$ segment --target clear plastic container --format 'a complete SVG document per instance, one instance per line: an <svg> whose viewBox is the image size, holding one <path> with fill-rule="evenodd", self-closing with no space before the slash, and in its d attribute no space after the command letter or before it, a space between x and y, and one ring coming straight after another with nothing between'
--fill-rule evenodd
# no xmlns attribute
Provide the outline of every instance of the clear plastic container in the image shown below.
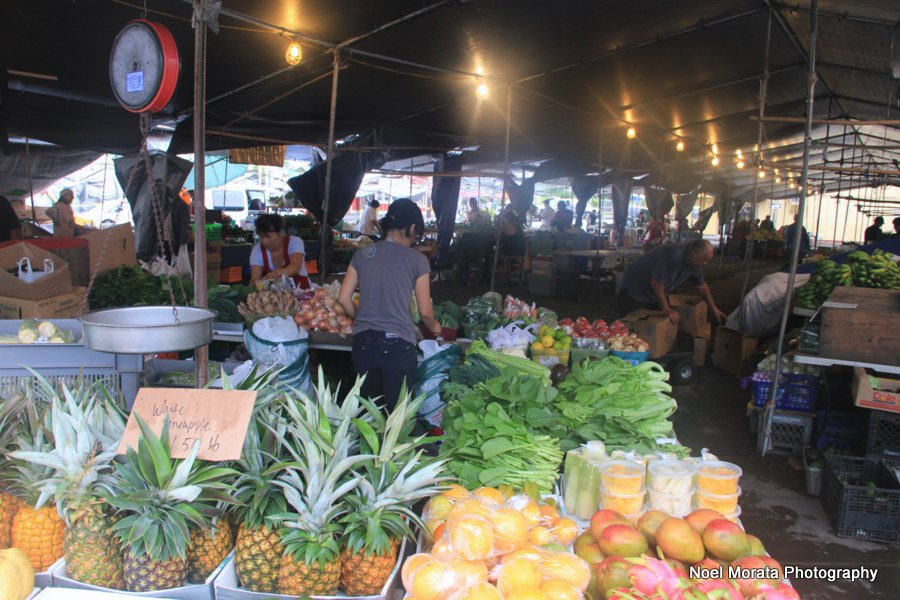
<svg viewBox="0 0 900 600"><path fill-rule="evenodd" d="M629 494L622 494L601 488L600 493L600 507L604 509L614 510L624 515L628 515L641 512L644 506L645 492L643 489L637 493Z"/></svg>
<svg viewBox="0 0 900 600"><path fill-rule="evenodd" d="M732 494L712 494L699 489L695 490L694 499L696 508L706 508L714 510L726 515L730 515L736 512L738 505L738 500L742 490L738 487L737 491Z"/></svg>
<svg viewBox="0 0 900 600"><path fill-rule="evenodd" d="M742 473L742 469L734 464L722 461L702 461L697 464L696 477L696 488L710 494L726 495L733 494L739 490L738 483Z"/></svg>
<svg viewBox="0 0 900 600"><path fill-rule="evenodd" d="M730 514L724 515L726 519L734 523L738 523L742 510L739 504L736 508L735 512Z"/></svg>
<svg viewBox="0 0 900 600"><path fill-rule="evenodd" d="M695 470L695 466L685 461L679 460L655 460L648 465L648 488L654 490L668 494L690 494L693 489L693 478Z"/></svg>
<svg viewBox="0 0 900 600"><path fill-rule="evenodd" d="M680 518L690 513L692 509L693 492L670 494L649 488L648 490L650 509L657 510L663 512L671 516Z"/></svg>
<svg viewBox="0 0 900 600"><path fill-rule="evenodd" d="M644 489L645 468L640 464L632 461L622 460L613 460L603 463L600 468L601 480L603 489L616 494L631 495L642 493ZM637 512L635 511L619 511L624 513Z"/></svg>

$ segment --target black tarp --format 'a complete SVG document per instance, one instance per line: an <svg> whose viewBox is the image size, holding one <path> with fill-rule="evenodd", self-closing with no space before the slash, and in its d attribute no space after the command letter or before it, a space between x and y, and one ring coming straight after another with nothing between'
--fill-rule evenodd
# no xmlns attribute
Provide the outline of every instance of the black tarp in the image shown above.
<svg viewBox="0 0 900 600"><path fill-rule="evenodd" d="M31 176L35 195L62 177L87 165L99 157L98 153L87 150L76 150L52 146L30 145L29 150L31 166ZM0 156L0 194L13 198L18 196L27 197L29 190L29 175L24 144L11 144L9 156Z"/></svg>
<svg viewBox="0 0 900 600"><path fill-rule="evenodd" d="M328 213L328 223L331 228L343 219L358 191L366 171L380 167L384 162L384 157L381 153L351 152L344 152L332 158L331 183ZM302 206L308 210L321 222L323 217L323 201L325 194L327 160L317 164L303 174L288 180L288 184Z"/></svg>
<svg viewBox="0 0 900 600"><path fill-rule="evenodd" d="M536 180L533 178L526 178L522 184L518 184L510 177L506 178L507 191L512 205L517 214L522 215L526 215L533 205L533 200Z"/></svg>
<svg viewBox="0 0 900 600"><path fill-rule="evenodd" d="M437 177L433 185L432 196L432 207L435 213L437 221L437 243L438 247L437 256L437 262L440 263L447 258L453 234L458 205L461 177ZM434 172L456 172L462 169L462 160L461 155L449 156L445 154L435 161Z"/></svg>
<svg viewBox="0 0 900 600"><path fill-rule="evenodd" d="M144 158L140 153L117 158L114 162L116 176L131 206L135 230L136 254L143 260L148 261L159 254L157 227L151 202L151 188L148 182ZM192 162L182 159L175 155L155 150L149 150L153 180L160 203L160 215L163 221L161 226L164 231L175 203L182 203L178 194L193 166ZM177 234L182 225L176 222L170 231Z"/></svg>
<svg viewBox="0 0 900 600"><path fill-rule="evenodd" d="M624 235L624 231L626 224L632 189L633 189L633 181L628 178L620 178L612 183L612 196L614 223L617 234L618 242L621 246Z"/></svg>
<svg viewBox="0 0 900 600"><path fill-rule="evenodd" d="M674 205L674 201L672 198L672 193L667 189L655 187L645 187L644 190L646 204L651 217L667 214L671 210Z"/></svg>

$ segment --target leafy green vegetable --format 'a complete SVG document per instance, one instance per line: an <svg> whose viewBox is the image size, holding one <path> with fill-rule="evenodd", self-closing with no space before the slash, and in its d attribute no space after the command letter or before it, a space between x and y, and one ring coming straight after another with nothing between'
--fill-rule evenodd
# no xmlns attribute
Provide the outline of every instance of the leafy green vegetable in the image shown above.
<svg viewBox="0 0 900 600"><path fill-rule="evenodd" d="M480 383L496 377L500 375L500 370L483 357L476 355L468 355L463 363L452 366L448 374L448 380L452 382L461 384L471 388Z"/></svg>
<svg viewBox="0 0 900 600"><path fill-rule="evenodd" d="M471 344L466 356L480 356L501 368L510 367L523 374L541 376L549 380L550 369L540 364L528 359L492 351L482 340L476 340Z"/></svg>
<svg viewBox="0 0 900 600"><path fill-rule="evenodd" d="M209 289L207 294L208 302L208 308L218 311L217 321L231 323L242 323L244 319L237 310L237 305L244 301L250 293L256 291L254 287L238 284L234 284L229 286L215 286Z"/></svg>
<svg viewBox="0 0 900 600"><path fill-rule="evenodd" d="M122 266L97 276L90 292L89 303L92 310L106 308L149 305L167 305L171 302L168 289L170 277L158 277L136 266L131 266ZM177 277L171 277L176 304L193 304L193 282L182 278L180 286Z"/></svg>

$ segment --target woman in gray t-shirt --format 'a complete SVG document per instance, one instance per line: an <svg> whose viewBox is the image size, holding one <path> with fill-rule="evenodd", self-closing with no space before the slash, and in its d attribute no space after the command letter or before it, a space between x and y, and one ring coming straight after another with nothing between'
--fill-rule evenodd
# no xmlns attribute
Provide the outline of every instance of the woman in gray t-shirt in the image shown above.
<svg viewBox="0 0 900 600"><path fill-rule="evenodd" d="M410 304L414 294L422 321L433 333L439 334L441 329L434 316L430 287L430 265L423 254L410 247L424 230L424 221L419 207L409 199L399 199L391 204L380 225L386 239L361 249L354 255L340 289L338 301L354 321L352 361L357 374L367 376L361 391L364 396L371 398L382 397L381 404L391 411L398 400L404 380L411 391L413 384L413 375L417 367L416 332L410 316ZM352 297L358 287L360 294L358 307L353 304Z"/></svg>

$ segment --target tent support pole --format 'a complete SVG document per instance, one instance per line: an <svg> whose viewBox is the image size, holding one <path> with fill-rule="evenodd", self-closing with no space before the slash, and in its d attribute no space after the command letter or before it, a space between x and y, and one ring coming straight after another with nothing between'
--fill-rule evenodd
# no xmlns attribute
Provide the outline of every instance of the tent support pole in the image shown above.
<svg viewBox="0 0 900 600"><path fill-rule="evenodd" d="M767 29L763 73L760 84L758 113L760 118L758 125L756 149L754 162L753 193L751 220L751 235L753 232L753 226L756 220L759 185L759 171L761 163L762 141L764 130L764 123L762 119L765 113L769 75L770 52L773 15L770 7L768 13ZM752 239L748 239L746 244L745 261L745 277L740 296L742 300L747 291L750 273L750 266L753 250Z"/></svg>
<svg viewBox="0 0 900 600"><path fill-rule="evenodd" d="M822 180L819 192L817 215L815 230L815 241L814 248L818 248L819 240L819 229L821 217L821 210L825 187L825 172L823 169L821 180ZM827 141L823 152L823 164L828 162L828 146ZM828 116L830 120L832 110L833 96L829 100ZM831 124L826 124L826 141L830 136L830 130Z"/></svg>
<svg viewBox="0 0 900 600"><path fill-rule="evenodd" d="M322 220L320 234L320 250L319 267L322 283L326 282L330 265L328 260L329 254L328 242L330 238L329 216L328 212L330 200L331 188L332 164L335 151L335 130L336 108L338 89L338 80L340 68L340 52L335 49L333 61L332 86L330 104L329 129L327 150L325 188L322 204Z"/></svg>
<svg viewBox="0 0 900 600"><path fill-rule="evenodd" d="M806 121L805 125L803 151L803 161L797 223L793 230L793 238L791 250L789 276L783 306L776 348L775 376L765 408L764 435L760 437L759 453L764 457L768 449L771 426L779 386L778 382L781 372L783 357L783 347L798 263L808 185L809 169L809 152L812 133L814 94L817 79L815 65L818 17L818 0L811 0L809 55L809 65L807 79Z"/></svg>
<svg viewBox="0 0 900 600"><path fill-rule="evenodd" d="M207 25L205 12L206 4L205 0L194 0L194 22L195 34L194 57L194 108L193 133L195 176L194 195L192 206L194 214L194 306L199 307L207 307L207 263L205 227L206 223L205 204L205 129L206 69L206 39ZM196 375L195 379L197 388L203 388L207 384L208 372L209 350L208 345L195 349Z"/></svg>
<svg viewBox="0 0 900 600"><path fill-rule="evenodd" d="M26 169L28 173L29 189L31 205L32 219L36 226L36 211L34 202L33 189L32 173L30 151L30 145L29 138L26 136L25 141Z"/></svg>
<svg viewBox="0 0 900 600"><path fill-rule="evenodd" d="M490 291L494 291L495 287L497 266L500 252L501 222L500 218L504 207L508 186L507 181L509 177L509 156L512 98L512 84L507 87L507 99L506 122L504 164L504 172L500 206L497 217L497 227L493 257L493 263L491 275ZM519 268L525 268L523 263Z"/></svg>

